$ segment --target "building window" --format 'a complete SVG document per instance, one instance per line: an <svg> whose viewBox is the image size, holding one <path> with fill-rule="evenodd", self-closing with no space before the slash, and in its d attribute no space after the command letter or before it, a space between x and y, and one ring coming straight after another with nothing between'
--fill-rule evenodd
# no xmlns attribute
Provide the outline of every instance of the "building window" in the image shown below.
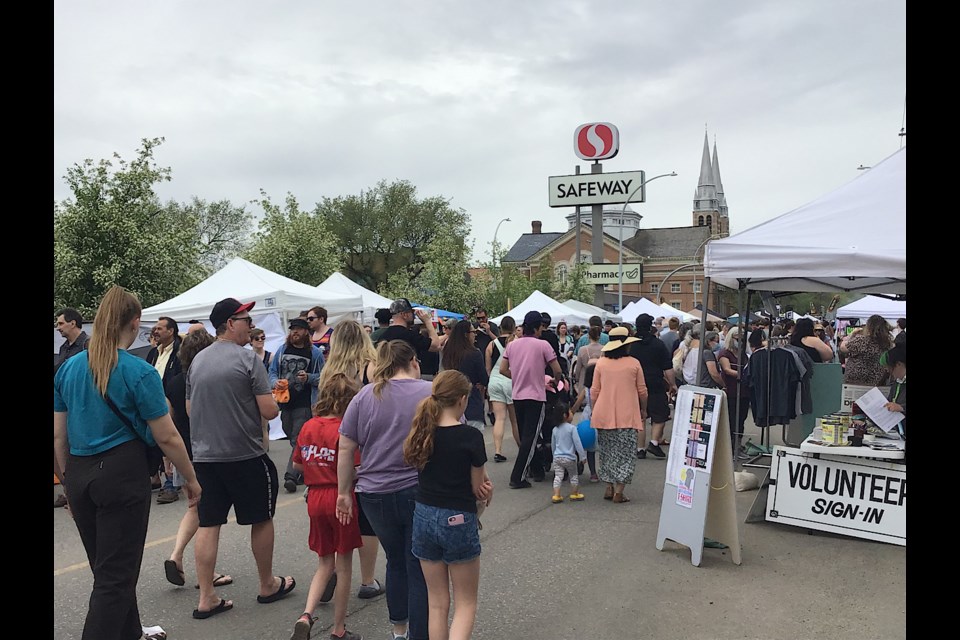
<svg viewBox="0 0 960 640"><path fill-rule="evenodd" d="M709 214L706 218L706 224L707 226L712 228L712 216L710 215Z"/></svg>
<svg viewBox="0 0 960 640"><path fill-rule="evenodd" d="M659 284L652 284L651 287L651 293L656 296L659 292Z"/></svg>
<svg viewBox="0 0 960 640"><path fill-rule="evenodd" d="M681 293L681 284L679 283L671 283L671 293Z"/></svg>
<svg viewBox="0 0 960 640"><path fill-rule="evenodd" d="M683 303L679 300L674 300L669 303L673 308L680 309L680 305Z"/></svg>
<svg viewBox="0 0 960 640"><path fill-rule="evenodd" d="M698 293L697 294L701 293L702 287L702 282L700 281L694 281L693 286L694 293Z"/></svg>
<svg viewBox="0 0 960 640"><path fill-rule="evenodd" d="M699 216L698 221L698 226L704 226L704 218L703 216Z"/></svg>
<svg viewBox="0 0 960 640"><path fill-rule="evenodd" d="M555 276L558 281L563 285L565 285L567 280L568 270L566 264L561 264L556 266L555 271Z"/></svg>

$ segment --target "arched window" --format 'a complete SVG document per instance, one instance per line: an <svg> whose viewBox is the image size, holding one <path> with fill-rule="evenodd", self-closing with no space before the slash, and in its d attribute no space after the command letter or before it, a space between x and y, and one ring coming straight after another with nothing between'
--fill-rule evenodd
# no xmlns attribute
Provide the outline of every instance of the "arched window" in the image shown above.
<svg viewBox="0 0 960 640"><path fill-rule="evenodd" d="M712 216L710 215L709 214L706 218L706 224L707 226L712 228Z"/></svg>
<svg viewBox="0 0 960 640"><path fill-rule="evenodd" d="M704 216L700 215L698 219L698 226L704 226Z"/></svg>
<svg viewBox="0 0 960 640"><path fill-rule="evenodd" d="M566 284L568 272L567 265L563 264L558 264L555 269L555 276L559 283L563 285Z"/></svg>

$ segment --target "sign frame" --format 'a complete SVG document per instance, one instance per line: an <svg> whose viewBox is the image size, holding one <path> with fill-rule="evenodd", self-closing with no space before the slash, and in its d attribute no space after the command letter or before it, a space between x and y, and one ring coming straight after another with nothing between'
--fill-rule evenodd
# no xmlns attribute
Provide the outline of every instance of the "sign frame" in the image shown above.
<svg viewBox="0 0 960 640"><path fill-rule="evenodd" d="M644 283L643 274L643 262L631 262L620 265L612 263L596 263L587 265L587 270L584 276L584 283L590 285L608 285L617 284L621 282L619 273L623 273L622 284L640 284Z"/></svg>
<svg viewBox="0 0 960 640"><path fill-rule="evenodd" d="M604 204L625 204L629 195L629 202L645 203L646 182L644 170L632 171L554 176L548 177L548 200L550 208Z"/></svg>
<svg viewBox="0 0 960 640"><path fill-rule="evenodd" d="M575 130L573 138L574 153L580 158L587 161L599 161L615 157L619 151L619 129L610 122L592 122L579 125ZM607 127L612 137L610 149L604 153L603 149L606 145L596 130L600 127ZM596 148L598 143L603 144L599 152L592 155L586 155L582 149L581 143L592 146Z"/></svg>

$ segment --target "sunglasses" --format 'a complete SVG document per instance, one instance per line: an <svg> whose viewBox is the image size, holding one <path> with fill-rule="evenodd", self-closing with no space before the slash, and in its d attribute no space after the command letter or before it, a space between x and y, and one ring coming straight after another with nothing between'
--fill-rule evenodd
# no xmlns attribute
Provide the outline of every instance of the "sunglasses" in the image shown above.
<svg viewBox="0 0 960 640"><path fill-rule="evenodd" d="M255 337L251 339L254 341L265 341L265 336L258 336L260 337Z"/></svg>
<svg viewBox="0 0 960 640"><path fill-rule="evenodd" d="M238 321L245 321L249 324L252 324L252 318L251 316L248 316L244 317L234 317L230 318L231 320Z"/></svg>
<svg viewBox="0 0 960 640"><path fill-rule="evenodd" d="M318 318L314 316L309 316L305 318L308 321L316 321Z"/></svg>

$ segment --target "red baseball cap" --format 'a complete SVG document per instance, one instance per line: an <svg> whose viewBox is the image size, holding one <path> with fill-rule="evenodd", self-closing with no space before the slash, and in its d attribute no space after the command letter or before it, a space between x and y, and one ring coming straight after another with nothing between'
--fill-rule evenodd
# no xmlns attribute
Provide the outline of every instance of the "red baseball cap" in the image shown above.
<svg viewBox="0 0 960 640"><path fill-rule="evenodd" d="M255 306L255 302L242 303L233 298L228 298L218 302L213 308L210 315L210 319L211 323L215 329L226 322L231 317L242 312L251 310Z"/></svg>

